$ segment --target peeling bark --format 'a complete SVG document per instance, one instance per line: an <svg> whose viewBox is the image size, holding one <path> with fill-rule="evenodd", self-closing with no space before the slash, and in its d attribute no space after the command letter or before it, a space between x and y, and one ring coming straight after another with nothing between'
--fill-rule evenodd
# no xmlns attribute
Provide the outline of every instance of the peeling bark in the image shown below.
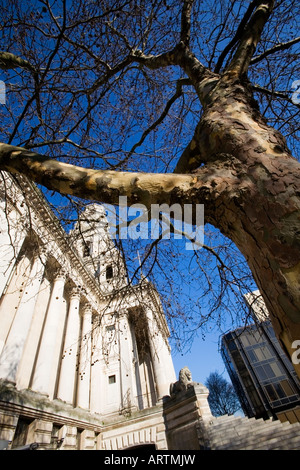
<svg viewBox="0 0 300 470"><path fill-rule="evenodd" d="M40 154L29 151L23 148L0 143L0 169L14 174L25 175L30 179L52 190L86 199L99 201L112 204L119 204L119 196L126 196L130 204L138 202L144 204L149 210L152 204L166 203L171 205L179 199L182 204L189 202L192 196L195 186L201 186L201 180L195 175L153 174L90 169L64 163Z"/></svg>
<svg viewBox="0 0 300 470"><path fill-rule="evenodd" d="M191 161L184 156L185 170L198 167L200 162L206 161L206 169L219 167L218 175L210 179L210 195L205 206L208 221L221 230L223 234L232 240L244 255L247 261L268 308L275 331L283 346L291 357L293 340L300 340L300 232L299 228L300 216L300 164L291 155L282 136L267 124L258 111L247 83L244 85L237 80L233 85L225 74L211 93L210 101L198 126L195 141L198 155L193 151ZM300 367L295 364L296 371L300 374ZM229 171L230 181L227 176Z"/></svg>

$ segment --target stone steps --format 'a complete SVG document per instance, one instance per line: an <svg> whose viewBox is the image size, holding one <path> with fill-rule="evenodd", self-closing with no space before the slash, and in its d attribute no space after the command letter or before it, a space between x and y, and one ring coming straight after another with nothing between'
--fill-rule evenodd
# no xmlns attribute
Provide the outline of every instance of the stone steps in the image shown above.
<svg viewBox="0 0 300 470"><path fill-rule="evenodd" d="M240 417L228 416L212 419L206 429L208 433L211 449L218 450L273 450L277 449L288 450L293 450L300 449L300 423L292 424L288 422L283 423L279 421Z"/></svg>

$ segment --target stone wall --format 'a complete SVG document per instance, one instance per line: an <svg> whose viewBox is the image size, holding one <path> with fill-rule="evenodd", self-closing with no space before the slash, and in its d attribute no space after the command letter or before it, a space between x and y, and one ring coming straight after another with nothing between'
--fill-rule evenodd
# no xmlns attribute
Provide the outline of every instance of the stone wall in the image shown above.
<svg viewBox="0 0 300 470"><path fill-rule="evenodd" d="M165 397L162 403L150 408L135 412L130 416L115 415L105 418L87 411L73 408L59 401L50 401L27 391L22 393L10 391L10 398L0 403L0 444L10 448L10 443L18 437L18 445L31 445L37 443L39 450L122 450L144 446L151 446L157 450L271 450L300 450L300 423L291 424L287 422L230 416L216 418L212 416L207 400L208 389L200 384L193 384L187 390L183 390L171 397Z"/></svg>
<svg viewBox="0 0 300 470"><path fill-rule="evenodd" d="M34 444L38 444L38 450L121 450L143 445L151 445L158 450L168 450L167 445L162 403L157 405L125 416L117 413L108 416L92 413L88 410L73 407L59 400L50 400L46 397L30 390L18 391L11 384L5 385L0 379L0 447L11 449Z"/></svg>
<svg viewBox="0 0 300 470"><path fill-rule="evenodd" d="M166 399L164 407L166 434L169 450L300 450L300 422L293 424L287 422L283 423L279 420L267 420L251 418L230 416L226 415L218 418L212 416L207 402L208 390L199 384L195 384L185 391L180 392L172 398Z"/></svg>

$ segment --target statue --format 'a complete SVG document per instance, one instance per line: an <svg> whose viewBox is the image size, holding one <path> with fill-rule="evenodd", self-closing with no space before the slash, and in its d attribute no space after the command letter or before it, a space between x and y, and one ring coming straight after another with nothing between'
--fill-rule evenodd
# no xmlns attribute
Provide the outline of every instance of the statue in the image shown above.
<svg viewBox="0 0 300 470"><path fill-rule="evenodd" d="M172 397L176 395L178 393L182 391L185 391L193 385L194 383L192 380L192 376L190 371L188 367L186 366L180 370L179 375L179 380L174 383L173 382L170 386L170 396Z"/></svg>

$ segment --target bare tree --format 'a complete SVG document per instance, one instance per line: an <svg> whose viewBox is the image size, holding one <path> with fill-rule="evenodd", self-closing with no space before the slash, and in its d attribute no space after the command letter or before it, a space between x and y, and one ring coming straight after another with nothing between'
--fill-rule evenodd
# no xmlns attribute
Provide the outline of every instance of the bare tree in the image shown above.
<svg viewBox="0 0 300 470"><path fill-rule="evenodd" d="M51 3L47 0L36 3L15 1L1 4L3 50L0 55L0 64L5 74L7 100L2 119L3 142L0 146L0 168L14 175L24 175L44 187L66 196L70 203L88 200L117 204L120 196L127 196L129 204L140 202L150 209L152 203L205 204L205 222L219 230L224 237L224 250L209 243L200 255L213 255L218 276L218 296L210 307L212 312L223 305L222 294L234 287L244 288L249 279L246 262L270 312L276 334L290 357L293 352L293 341L300 338L299 165L297 159L299 119L299 103L291 89L299 71L297 50L300 38L295 36L300 7L297 1L223 0L219 2L122 0L92 2L58 0ZM197 253L193 258L205 278L208 294L213 295L214 287ZM149 253L156 255L157 244L151 244ZM234 245L241 254L232 256Z"/></svg>
<svg viewBox="0 0 300 470"><path fill-rule="evenodd" d="M232 415L241 409L241 406L237 395L231 383L226 380L223 376L216 371L211 373L206 380L205 384L209 391L208 401L213 415L217 417L217 416L227 415Z"/></svg>

